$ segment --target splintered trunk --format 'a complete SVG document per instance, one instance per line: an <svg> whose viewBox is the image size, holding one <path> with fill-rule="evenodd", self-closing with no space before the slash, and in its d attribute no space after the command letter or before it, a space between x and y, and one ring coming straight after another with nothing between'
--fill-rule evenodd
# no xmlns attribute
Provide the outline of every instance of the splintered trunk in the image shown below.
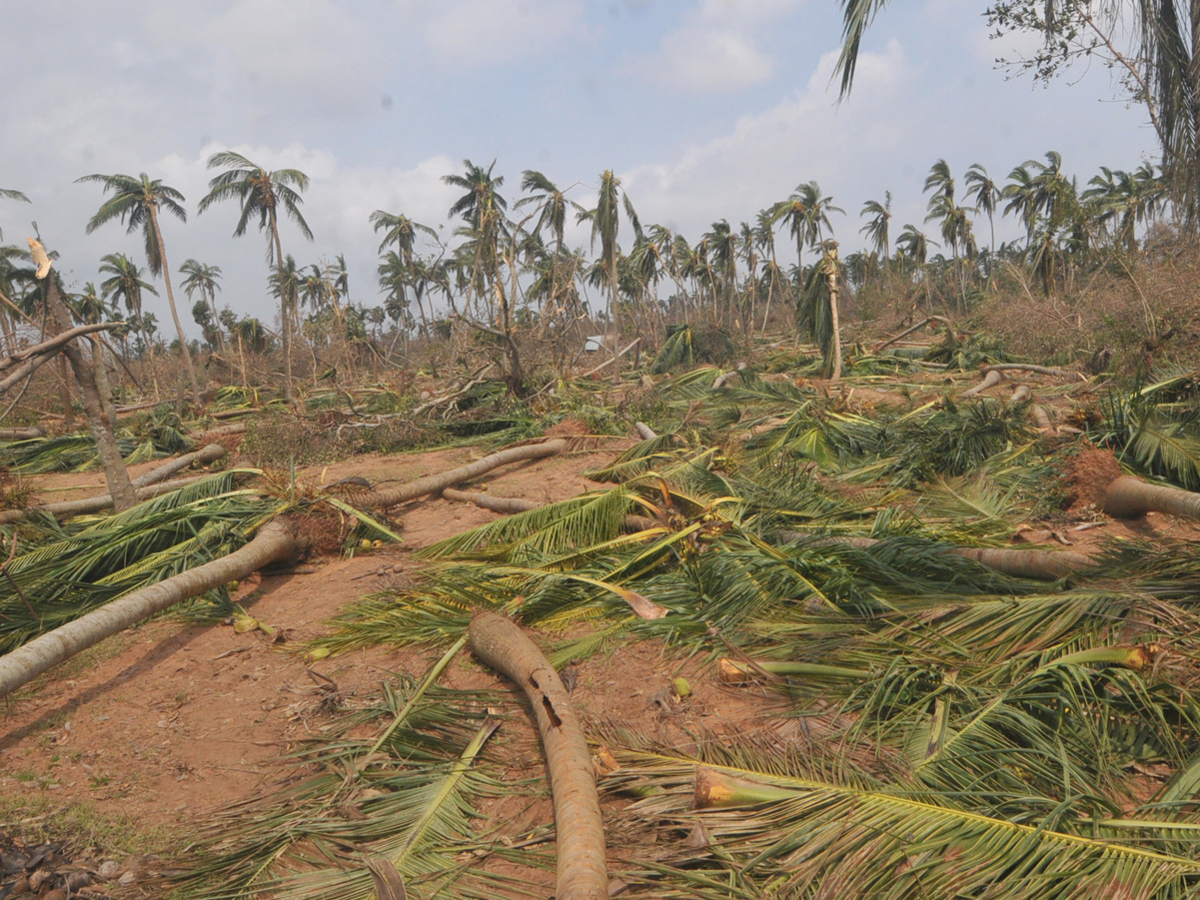
<svg viewBox="0 0 1200 900"><path fill-rule="evenodd" d="M62 351L72 369L79 387L83 406L87 416L115 509L121 511L135 505L136 498L113 431L113 422L106 413L96 381L95 371L76 343L71 341ZM73 326L70 314L60 294L52 271L41 280L45 293L47 306L60 332L70 330Z"/></svg>
<svg viewBox="0 0 1200 900"><path fill-rule="evenodd" d="M530 701L546 757L555 816L556 874L556 900L605 900L609 897L604 831L592 759L579 721L560 678L538 648L513 621L490 611L477 614L469 626L469 639L473 652L482 662L511 679Z"/></svg>
<svg viewBox="0 0 1200 900"><path fill-rule="evenodd" d="M840 338L839 303L838 258L836 245L832 245L826 256L826 274L828 290L832 333L832 355L830 380L837 383L840 379L842 372L842 351Z"/></svg>
<svg viewBox="0 0 1200 900"><path fill-rule="evenodd" d="M235 580L240 580L266 565L287 559L296 553L297 545L290 529L278 520L264 525L253 539L240 549L229 555L186 571L158 583L136 590L43 635L0 658L0 697L7 696L53 666L127 628L178 603Z"/></svg>

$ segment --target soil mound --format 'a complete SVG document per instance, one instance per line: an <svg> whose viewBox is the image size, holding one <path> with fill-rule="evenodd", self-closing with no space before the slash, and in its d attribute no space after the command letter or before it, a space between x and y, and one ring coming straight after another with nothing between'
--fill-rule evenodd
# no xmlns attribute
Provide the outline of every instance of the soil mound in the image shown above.
<svg viewBox="0 0 1200 900"><path fill-rule="evenodd" d="M1065 482L1069 489L1069 512L1080 512L1088 510L1097 510L1103 507L1105 492L1110 483L1123 474L1120 464L1110 450L1100 449L1087 449L1073 457L1070 470L1065 478Z"/></svg>

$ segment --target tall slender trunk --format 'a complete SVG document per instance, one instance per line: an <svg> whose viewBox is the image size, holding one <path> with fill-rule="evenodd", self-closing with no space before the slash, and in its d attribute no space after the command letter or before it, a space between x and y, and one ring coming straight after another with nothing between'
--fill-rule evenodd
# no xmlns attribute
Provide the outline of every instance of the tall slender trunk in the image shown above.
<svg viewBox="0 0 1200 900"><path fill-rule="evenodd" d="M83 406L88 419L115 509L119 512L136 504L136 497L113 432L113 422L106 413L98 390L94 371L75 342L71 342L64 347L63 354L70 364L79 387ZM59 332L66 331L73 327L71 316L60 294L52 271L41 281L44 287L47 306Z"/></svg>
<svg viewBox="0 0 1200 900"><path fill-rule="evenodd" d="M101 337L91 337L91 351L97 386L103 409L111 422L116 422L116 417L112 389L108 378L107 365L104 354L104 347Z"/></svg>
<svg viewBox="0 0 1200 900"><path fill-rule="evenodd" d="M178 314L171 283L169 267L157 215L157 206L151 203L149 209L151 224L155 233L169 307L179 340L187 374L189 379L193 401L198 407L201 402L197 378L193 362Z"/></svg>
<svg viewBox="0 0 1200 900"><path fill-rule="evenodd" d="M1191 115L1191 129L1190 152L1184 163L1188 168L1186 179L1186 208L1185 221L1189 221L1194 232L1200 219L1200 0L1190 0L1190 56L1187 72L1187 92Z"/></svg>
<svg viewBox="0 0 1200 900"><path fill-rule="evenodd" d="M830 243L831 245L826 254L826 274L829 298L833 348L830 381L837 382L841 379L842 357L840 336L839 305L838 254L836 244Z"/></svg>
<svg viewBox="0 0 1200 900"><path fill-rule="evenodd" d="M60 354L58 359L59 373L61 385L61 401L64 407L64 426L69 432L74 429L75 421L68 369L68 363L65 355Z"/></svg>
<svg viewBox="0 0 1200 900"><path fill-rule="evenodd" d="M293 394L291 313L283 278L283 257L277 224L275 209L273 205L269 207L270 217L270 224L274 246L277 276L280 287L282 338L284 358L284 402L290 406L294 405Z"/></svg>

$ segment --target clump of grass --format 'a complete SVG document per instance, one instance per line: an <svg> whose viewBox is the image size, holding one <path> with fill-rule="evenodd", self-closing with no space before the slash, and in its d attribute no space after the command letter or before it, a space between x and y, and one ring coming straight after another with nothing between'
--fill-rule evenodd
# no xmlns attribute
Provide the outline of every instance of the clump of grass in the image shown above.
<svg viewBox="0 0 1200 900"><path fill-rule="evenodd" d="M180 845L180 835L173 829L164 825L144 826L115 805L102 805L90 802L64 804L60 798L40 793L0 792L0 817L4 822L7 835L29 845L51 841L62 842L80 852L90 848L89 856L123 858L134 855L164 856Z"/></svg>
<svg viewBox="0 0 1200 900"><path fill-rule="evenodd" d="M302 466L326 464L345 456L345 449L340 446L336 428L329 426L319 427L314 423L284 412L271 412L253 417L248 423L242 449L259 468L286 469L293 465Z"/></svg>
<svg viewBox="0 0 1200 900"><path fill-rule="evenodd" d="M0 466L0 507L11 509L25 508L34 492L33 484L20 475L14 473L5 466Z"/></svg>

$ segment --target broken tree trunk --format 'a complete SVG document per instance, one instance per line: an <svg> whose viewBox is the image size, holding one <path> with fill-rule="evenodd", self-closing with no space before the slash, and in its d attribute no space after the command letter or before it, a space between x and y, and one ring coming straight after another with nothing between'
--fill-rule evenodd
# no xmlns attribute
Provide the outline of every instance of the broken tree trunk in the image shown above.
<svg viewBox="0 0 1200 900"><path fill-rule="evenodd" d="M1179 517L1200 520L1200 494L1176 488L1151 484L1128 476L1120 476L1107 487L1102 511L1116 518L1137 518L1153 511Z"/></svg>
<svg viewBox="0 0 1200 900"><path fill-rule="evenodd" d="M0 380L0 393L4 392L22 380L30 376L45 363L56 357L63 349L66 344L81 336L113 327L121 323L102 323L74 328L10 357L8 362L2 365L0 369L6 370L14 365L18 367L10 371Z"/></svg>
<svg viewBox="0 0 1200 900"><path fill-rule="evenodd" d="M448 488L440 492L443 498L454 501L471 503L481 508L508 515L513 515L539 508L544 504L520 498L501 497L479 492L469 492ZM661 523L652 518L638 515L626 515L623 525L627 531L635 532L661 527Z"/></svg>
<svg viewBox="0 0 1200 900"><path fill-rule="evenodd" d="M658 434L646 424L640 421L635 422L635 428L642 440L652 440L657 438Z"/></svg>
<svg viewBox="0 0 1200 900"><path fill-rule="evenodd" d="M234 580L238 580L271 563L281 561L295 554L299 549L290 527L279 519L263 526L252 540L235 552L147 587L136 590L49 632L38 637L0 658L0 697L7 696L47 670L106 638L174 605Z"/></svg>
<svg viewBox="0 0 1200 900"><path fill-rule="evenodd" d="M873 355L878 355L884 349L925 326L936 322L945 325L949 330L952 326L948 319L940 316L929 316L929 317L905 330L875 347L872 351Z"/></svg>
<svg viewBox="0 0 1200 900"><path fill-rule="evenodd" d="M981 370L984 375L994 372L1017 371L1022 371L1059 377L1076 377L1083 378L1082 374L1068 370L1037 365L1017 363L999 363L986 366Z"/></svg>
<svg viewBox="0 0 1200 900"><path fill-rule="evenodd" d="M76 516L96 513L113 506L112 495L107 493L77 500L61 501L20 509L0 510L0 525L20 522L39 514L49 515L60 521ZM202 474L146 485L135 490L136 499L141 502L195 483L205 476Z"/></svg>
<svg viewBox="0 0 1200 900"><path fill-rule="evenodd" d="M73 341L63 345L62 353L70 364L80 389L81 398L115 507L120 512L136 504L136 498L113 432L113 424L105 412L91 363ZM51 272L51 266L40 243L32 239L28 240L34 259L38 262L39 283L43 286L47 307L61 335L74 327L70 313L59 292L56 281Z"/></svg>
<svg viewBox="0 0 1200 900"><path fill-rule="evenodd" d="M986 390L1000 383L1003 379L1003 375L999 371L993 370L985 373L983 380L977 385L964 391L959 395L959 399L971 397L981 393Z"/></svg>
<svg viewBox="0 0 1200 900"><path fill-rule="evenodd" d="M556 868L556 900L608 900L605 839L592 760L581 727L562 682L543 654L514 622L496 613L484 612L473 617L468 633L472 650L482 662L508 677L525 693L532 706L546 756L555 816Z"/></svg>
<svg viewBox="0 0 1200 900"><path fill-rule="evenodd" d="M45 431L36 425L31 427L22 427L0 428L0 440L9 441L35 439L45 436Z"/></svg>
<svg viewBox="0 0 1200 900"><path fill-rule="evenodd" d="M1056 580L1089 568L1094 564L1091 558L1081 553L1069 551L1047 551L1031 549L948 547L942 551L943 555L953 555L968 558L983 566L1013 577L1040 580ZM842 545L860 549L869 549L879 543L878 539L866 537L843 536L820 539L816 544L824 546ZM802 533L789 532L782 535L788 539L806 538Z"/></svg>
<svg viewBox="0 0 1200 900"><path fill-rule="evenodd" d="M391 489L366 493L355 498L355 505L360 508L383 509L439 492L477 477L503 465L526 460L541 459L557 455L567 450L568 442L564 439L556 439L541 443L524 445L503 450L480 459L472 463L435 475L431 475Z"/></svg>
<svg viewBox="0 0 1200 900"><path fill-rule="evenodd" d="M132 484L136 489L163 481L171 475L196 463L207 464L215 461L225 456L226 452L225 447L214 443L205 446L196 451L172 459L133 480Z"/></svg>

